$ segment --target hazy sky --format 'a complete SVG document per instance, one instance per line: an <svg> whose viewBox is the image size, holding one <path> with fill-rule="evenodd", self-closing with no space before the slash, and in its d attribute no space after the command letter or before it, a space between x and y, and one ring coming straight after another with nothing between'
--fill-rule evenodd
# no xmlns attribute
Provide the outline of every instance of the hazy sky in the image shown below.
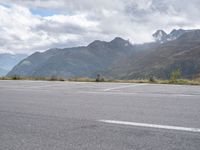
<svg viewBox="0 0 200 150"><path fill-rule="evenodd" d="M59 47L66 47L86 45L96 39L109 41L110 40L117 36L128 39L134 43L140 43L152 41L152 33L159 29L163 29L169 33L174 28L178 29L179 28L189 29L194 28L200 28L200 0L0 0L0 53L4 52L23 53L32 53L36 51L46 50L50 48Z"/></svg>

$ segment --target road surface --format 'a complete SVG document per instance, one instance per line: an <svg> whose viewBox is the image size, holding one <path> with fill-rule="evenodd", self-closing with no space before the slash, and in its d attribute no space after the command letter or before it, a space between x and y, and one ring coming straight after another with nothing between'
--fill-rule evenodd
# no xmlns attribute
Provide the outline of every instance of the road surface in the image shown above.
<svg viewBox="0 0 200 150"><path fill-rule="evenodd" d="M57 82L37 81L0 81L0 150L200 150L200 86L163 85L145 84L99 83Z"/></svg>

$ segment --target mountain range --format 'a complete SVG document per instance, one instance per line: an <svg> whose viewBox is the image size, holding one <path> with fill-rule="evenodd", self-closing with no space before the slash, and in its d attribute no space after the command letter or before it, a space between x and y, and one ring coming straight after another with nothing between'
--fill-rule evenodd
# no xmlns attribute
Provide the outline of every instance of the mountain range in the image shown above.
<svg viewBox="0 0 200 150"><path fill-rule="evenodd" d="M178 30L172 30L168 35L165 31L161 30L156 31L153 35L155 42L140 44L132 44L127 40L117 37L109 42L101 41L97 40L91 43L87 46L69 48L59 49L57 48L48 50L44 52L37 52L26 58L16 65L8 74L8 76L18 75L36 77L56 76L68 78L75 77L96 77L97 73L107 78L118 79L139 79L148 78L152 76L163 79L168 79L172 71L176 69L180 69L182 73L182 78L197 78L200 74L200 30L186 30L180 29Z"/></svg>

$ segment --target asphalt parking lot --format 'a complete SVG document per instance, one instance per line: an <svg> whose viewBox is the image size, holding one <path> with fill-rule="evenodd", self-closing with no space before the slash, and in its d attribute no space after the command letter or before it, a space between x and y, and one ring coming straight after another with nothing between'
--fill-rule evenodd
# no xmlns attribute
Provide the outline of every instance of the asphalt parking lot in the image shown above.
<svg viewBox="0 0 200 150"><path fill-rule="evenodd" d="M0 149L5 150L66 150L64 149L77 150L131 150L135 149L140 150L200 150L200 86L167 85L145 84L106 83L53 82L43 81L0 81Z"/></svg>

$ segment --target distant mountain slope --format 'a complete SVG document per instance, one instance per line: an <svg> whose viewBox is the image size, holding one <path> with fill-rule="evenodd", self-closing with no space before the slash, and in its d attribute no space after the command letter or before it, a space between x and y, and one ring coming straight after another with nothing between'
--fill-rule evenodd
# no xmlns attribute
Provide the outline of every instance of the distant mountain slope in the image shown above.
<svg viewBox="0 0 200 150"><path fill-rule="evenodd" d="M183 78L193 78L199 74L200 74L200 30L193 30L195 31L190 31L185 33L181 36L175 40L162 44L159 45L153 52L143 56L140 58L133 60L128 68L128 70L124 70L121 72L126 72L126 74L122 77L120 77L125 79L140 78L144 78L150 76L154 76L158 78L169 78L171 72L176 69L178 68L181 70Z"/></svg>
<svg viewBox="0 0 200 150"><path fill-rule="evenodd" d="M0 68L0 76L3 76L7 74L8 72L8 71L2 68Z"/></svg>
<svg viewBox="0 0 200 150"><path fill-rule="evenodd" d="M170 34L170 36L176 37L164 42L156 42L137 45L132 45L128 41L118 37L109 42L99 41L95 41L85 47L80 47L60 49L52 49L42 53L37 52L23 60L8 73L8 76L16 75L25 76L60 76L69 78L70 77L95 77L98 73L108 78L123 79L132 79L149 78L150 76L154 76L158 78L166 79L170 77L170 73L174 70L178 68L180 69L184 78L194 78L200 74L200 30L173 30ZM164 35L166 36L164 32L160 31L156 33L161 36Z"/></svg>
<svg viewBox="0 0 200 150"><path fill-rule="evenodd" d="M99 41L95 41L85 47L68 48L62 49L52 49L42 53L37 52L27 58L14 67L12 71L8 73L8 77L17 74L17 75L26 76L54 76L75 77L80 77L84 76L91 77L96 76L96 74L104 71L110 66L111 66L114 61L119 59L125 55L128 55L128 53L134 53L133 46L127 41L121 38L116 38L110 42Z"/></svg>
<svg viewBox="0 0 200 150"><path fill-rule="evenodd" d="M28 56L24 54L18 54L14 55L14 54L3 53L1 54L0 55L0 76L4 76L5 75L17 64L23 59Z"/></svg>

